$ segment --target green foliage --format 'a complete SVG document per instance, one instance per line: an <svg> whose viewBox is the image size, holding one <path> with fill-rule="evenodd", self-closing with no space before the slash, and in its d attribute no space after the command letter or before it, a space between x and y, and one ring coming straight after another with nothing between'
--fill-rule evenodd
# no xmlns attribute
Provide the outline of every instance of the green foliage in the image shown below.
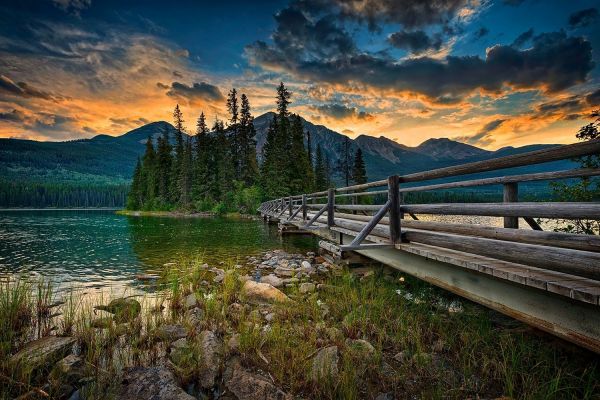
<svg viewBox="0 0 600 400"><path fill-rule="evenodd" d="M583 177L574 183L570 182L551 182L550 186L557 201L570 201L585 202L600 201L600 180L596 177ZM561 220L560 226L554 229L558 231L585 234L600 234L600 220L586 219L576 219L574 220ZM592 112L591 117L595 120L581 128L575 136L580 140L585 141L594 140L600 138L600 109ZM577 159L582 168L600 168L600 155L589 155Z"/></svg>
<svg viewBox="0 0 600 400"><path fill-rule="evenodd" d="M355 184L363 184L368 182L367 176L366 169L362 154L362 150L359 148L356 152L353 164L352 177Z"/></svg>

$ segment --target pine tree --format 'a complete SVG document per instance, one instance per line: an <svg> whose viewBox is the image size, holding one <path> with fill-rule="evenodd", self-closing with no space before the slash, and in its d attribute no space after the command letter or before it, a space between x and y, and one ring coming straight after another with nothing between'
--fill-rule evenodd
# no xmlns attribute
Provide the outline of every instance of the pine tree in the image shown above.
<svg viewBox="0 0 600 400"><path fill-rule="evenodd" d="M181 174L181 165L183 161L184 145L183 135L185 130L184 125L183 113L181 112L178 103L174 110L173 114L175 130L175 157L173 161L171 170L170 197L171 202L178 203L180 199L181 195L179 182L179 178Z"/></svg>
<svg viewBox="0 0 600 400"><path fill-rule="evenodd" d="M350 139L346 136L344 136L344 139L340 146L339 150L340 156L336 165L337 172L342 178L345 184L345 186L349 186L352 178L353 164L353 154L351 146Z"/></svg>
<svg viewBox="0 0 600 400"><path fill-rule="evenodd" d="M242 171L241 158L239 157L242 145L241 144L239 120L239 108L237 95L237 91L234 87L228 94L226 107L230 115L229 124L227 130L227 134L231 149L231 154L239 155L232 160L234 166L235 174L238 179L241 175Z"/></svg>
<svg viewBox="0 0 600 400"><path fill-rule="evenodd" d="M312 182L314 182L314 174L309 159L308 153L304 145L304 133L301 119L299 115L293 115L289 133L290 141L288 156L287 169L289 176L289 189L291 194L308 193L312 188Z"/></svg>
<svg viewBox="0 0 600 400"><path fill-rule="evenodd" d="M180 169L180 173L178 183L180 196L179 199L180 204L185 208L188 207L191 201L192 177L192 147L191 140L188 138L185 142L182 157Z"/></svg>
<svg viewBox="0 0 600 400"><path fill-rule="evenodd" d="M367 183L367 178L366 169L362 154L362 149L358 148L355 154L352 173L352 178L355 184L362 184Z"/></svg>
<svg viewBox="0 0 600 400"><path fill-rule="evenodd" d="M308 156L311 167L312 169L314 161L312 151L312 140L310 131L307 130L306 132L307 142L307 148Z"/></svg>
<svg viewBox="0 0 600 400"><path fill-rule="evenodd" d="M270 122L265 143L263 147L263 153L261 169L261 186L266 197L271 198L281 197L288 194L288 186L287 175L284 169L286 165L285 150L285 138L281 137L279 126L279 116L276 114Z"/></svg>
<svg viewBox="0 0 600 400"><path fill-rule="evenodd" d="M281 82L277 89L277 111L280 117L288 116L289 114L288 107L290 103L291 94L285 86L283 82Z"/></svg>
<svg viewBox="0 0 600 400"><path fill-rule="evenodd" d="M232 189L235 175L232 158L230 150L231 146L226 134L224 125L222 121L217 120L213 126L214 138L213 145L211 150L212 158L210 168L212 177L211 182L211 192L213 199L222 200L227 193Z"/></svg>
<svg viewBox="0 0 600 400"><path fill-rule="evenodd" d="M172 148L170 142L168 129L164 128L161 136L157 140L157 195L160 199L162 203L168 203L170 199L170 178L172 166Z"/></svg>
<svg viewBox="0 0 600 400"><path fill-rule="evenodd" d="M209 193L209 171L211 139L206 122L204 113L202 112L198 118L195 139L195 148L193 177L192 192L192 198L196 201L201 200Z"/></svg>
<svg viewBox="0 0 600 400"><path fill-rule="evenodd" d="M127 210L139 210L141 207L143 202L142 191L142 164L140 158L138 157L136 165L133 176L131 187L128 195L127 202Z"/></svg>
<svg viewBox="0 0 600 400"><path fill-rule="evenodd" d="M321 146L317 145L315 157L315 165L314 169L315 183L315 190L320 191L327 189L328 187L327 170L326 161L323 155Z"/></svg>
<svg viewBox="0 0 600 400"><path fill-rule="evenodd" d="M252 186L258 179L258 167L256 155L256 143L254 138L256 134L250 107L249 101L246 95L242 93L241 100L239 147L240 145L238 156L240 163L241 176L239 176L246 186Z"/></svg>
<svg viewBox="0 0 600 400"><path fill-rule="evenodd" d="M146 150L142 160L142 172L141 176L142 186L143 206L152 205L156 196L157 183L156 164L156 155L151 137L148 137L146 144Z"/></svg>

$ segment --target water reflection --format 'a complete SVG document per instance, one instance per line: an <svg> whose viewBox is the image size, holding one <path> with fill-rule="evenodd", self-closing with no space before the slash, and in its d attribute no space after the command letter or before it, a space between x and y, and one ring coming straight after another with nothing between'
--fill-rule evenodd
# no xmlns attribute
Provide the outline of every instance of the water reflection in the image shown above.
<svg viewBox="0 0 600 400"><path fill-rule="evenodd" d="M33 276L41 276L54 282L61 288L72 288L117 292L140 285L135 279L135 274L159 272L165 263L175 262L183 257L200 256L207 262L214 263L231 259L238 259L270 249L283 247L291 251L307 251L317 246L314 238L293 236L282 241L272 229L261 221L183 218L128 217L117 215L110 211L45 211L0 211L0 277L5 279L18 274Z"/></svg>

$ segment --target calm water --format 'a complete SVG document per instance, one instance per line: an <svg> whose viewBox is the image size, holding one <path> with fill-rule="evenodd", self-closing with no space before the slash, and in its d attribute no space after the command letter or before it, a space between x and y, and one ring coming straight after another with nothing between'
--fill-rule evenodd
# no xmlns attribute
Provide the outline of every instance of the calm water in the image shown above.
<svg viewBox="0 0 600 400"><path fill-rule="evenodd" d="M183 257L201 256L204 261L212 264L233 259L244 260L247 255L258 254L268 249L283 248L289 251L309 251L317 246L316 240L308 236L286 236L283 240L278 237L276 227L266 225L262 221L209 218L131 217L117 215L110 211L79 211L0 211L0 277L5 278L19 274L42 276L55 282L62 288L77 288L118 291L141 284L135 280L135 274L159 272L165 263L176 262Z"/></svg>

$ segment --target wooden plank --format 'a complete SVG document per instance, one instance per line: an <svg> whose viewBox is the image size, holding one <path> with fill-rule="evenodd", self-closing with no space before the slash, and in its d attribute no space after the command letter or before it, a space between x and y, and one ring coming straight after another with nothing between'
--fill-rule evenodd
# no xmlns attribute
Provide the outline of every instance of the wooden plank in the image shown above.
<svg viewBox="0 0 600 400"><path fill-rule="evenodd" d="M499 203L450 203L428 204L417 204L403 205L401 209L405 212L428 214L449 215L471 215L504 217L508 216L519 217L565 218L568 219L600 219L600 203L596 202L524 202L520 203L507 204Z"/></svg>
<svg viewBox="0 0 600 400"><path fill-rule="evenodd" d="M372 218L357 234L350 245L354 246L358 246L377 225L383 217L390 209L390 199Z"/></svg>
<svg viewBox="0 0 600 400"><path fill-rule="evenodd" d="M334 225L335 199L335 190L331 187L328 192L327 213L327 226L330 227Z"/></svg>
<svg viewBox="0 0 600 400"><path fill-rule="evenodd" d="M389 221L390 221L389 228L390 243L395 244L399 242L401 238L401 215L399 185L399 176L390 176L388 179L388 199Z"/></svg>
<svg viewBox="0 0 600 400"><path fill-rule="evenodd" d="M406 237L409 241L437 246L490 257L498 259L530 265L595 279L600 279L600 253L590 252L513 242L509 242L491 239L417 230L405 230Z"/></svg>
<svg viewBox="0 0 600 400"><path fill-rule="evenodd" d="M405 175L401 177L401 182L413 182L482 172L542 163L572 158L585 155L596 154L600 154L600 139L590 141L555 147L519 154L487 160L475 162L432 170Z"/></svg>
<svg viewBox="0 0 600 400"><path fill-rule="evenodd" d="M503 186L503 203L514 203L518 202L518 183L514 182L510 183L505 183ZM504 228L518 229L518 217L504 217Z"/></svg>
<svg viewBox="0 0 600 400"><path fill-rule="evenodd" d="M532 229L538 231L543 231L543 229L541 227L533 218L529 217L525 217L523 218Z"/></svg>
<svg viewBox="0 0 600 400"><path fill-rule="evenodd" d="M581 168L577 169L538 173L525 174L499 177L478 179L419 186L413 187L405 187L400 189L400 192L412 192L459 188L499 184L548 180L595 176L600 175L600 168Z"/></svg>

